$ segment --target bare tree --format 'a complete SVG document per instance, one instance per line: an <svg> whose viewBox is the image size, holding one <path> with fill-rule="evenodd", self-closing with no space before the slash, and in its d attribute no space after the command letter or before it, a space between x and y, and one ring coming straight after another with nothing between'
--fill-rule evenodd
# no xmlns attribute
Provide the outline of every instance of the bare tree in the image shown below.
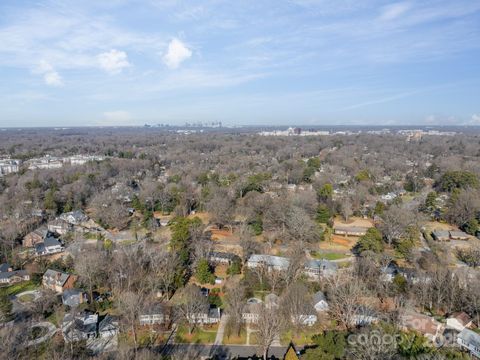
<svg viewBox="0 0 480 360"><path fill-rule="evenodd" d="M194 329L197 322L198 315L203 313L208 310L208 303L206 297L202 295L198 286L190 284L183 288L179 294L177 310L178 312L178 317L186 323L188 327L189 334L191 334Z"/></svg>
<svg viewBox="0 0 480 360"><path fill-rule="evenodd" d="M418 227L421 220L419 214L411 210L406 209L396 205L391 207L383 213L380 228L383 234L389 245L393 242L399 240L407 234L409 227Z"/></svg>
<svg viewBox="0 0 480 360"><path fill-rule="evenodd" d="M245 297L246 293L245 288L243 284L237 283L230 283L226 288L225 303L226 301L226 312L229 317L229 322L237 336L240 334L241 325L242 321L242 315L245 304Z"/></svg>
<svg viewBox="0 0 480 360"><path fill-rule="evenodd" d="M295 326L299 326L303 324L307 316L315 312L313 308L312 302L312 298L308 291L308 288L302 283L297 282L290 285L285 291L281 299L281 306L283 313L284 319L288 319L292 321Z"/></svg>
<svg viewBox="0 0 480 360"><path fill-rule="evenodd" d="M257 325L256 337L258 341L259 347L263 356L264 360L267 360L268 352L271 345L276 338L280 336L280 333L284 323L283 318L277 309L274 307L269 308L264 305L260 307L259 318Z"/></svg>
<svg viewBox="0 0 480 360"><path fill-rule="evenodd" d="M332 317L338 321L342 325L348 329L350 329L356 325L354 319L357 312L358 306L360 303L360 299L366 295L366 291L365 287L360 280L347 273L346 273L344 274L339 274L328 279L327 282L327 292L329 300L329 310Z"/></svg>
<svg viewBox="0 0 480 360"><path fill-rule="evenodd" d="M131 330L133 337L135 355L138 348L137 329L137 325L139 316L144 306L144 302L145 298L141 293L137 293L130 291L125 291L118 295L117 305L122 314L122 319L127 327Z"/></svg>

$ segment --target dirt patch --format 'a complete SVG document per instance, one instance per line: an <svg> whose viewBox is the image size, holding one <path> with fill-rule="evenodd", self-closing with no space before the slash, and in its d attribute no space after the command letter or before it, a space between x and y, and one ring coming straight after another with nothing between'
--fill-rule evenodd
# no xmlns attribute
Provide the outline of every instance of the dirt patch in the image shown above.
<svg viewBox="0 0 480 360"><path fill-rule="evenodd" d="M334 220L334 227L338 226L342 226L359 227L369 228L374 226L373 221L370 219L365 219L357 217L351 217L348 222L343 221L343 219L337 216Z"/></svg>
<svg viewBox="0 0 480 360"><path fill-rule="evenodd" d="M211 236L212 240L224 240L232 237L233 236L233 232L228 229L217 229L213 228L211 229L210 230L212 235Z"/></svg>

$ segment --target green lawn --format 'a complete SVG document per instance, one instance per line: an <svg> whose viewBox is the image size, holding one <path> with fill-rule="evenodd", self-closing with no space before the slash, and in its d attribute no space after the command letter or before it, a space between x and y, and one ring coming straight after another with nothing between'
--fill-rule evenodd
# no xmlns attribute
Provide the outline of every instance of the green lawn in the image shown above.
<svg viewBox="0 0 480 360"><path fill-rule="evenodd" d="M179 343L191 343L206 344L210 344L214 343L216 337L217 329L215 328L212 330L207 330L197 326L194 330L191 335L188 332L188 328L184 326L180 326L177 331L175 341Z"/></svg>
<svg viewBox="0 0 480 360"><path fill-rule="evenodd" d="M28 281L22 282L5 287L0 288L0 293L9 296L15 295L25 291L36 290L38 287L32 280Z"/></svg>
<svg viewBox="0 0 480 360"><path fill-rule="evenodd" d="M27 303L31 302L35 299L34 295L30 294L25 294L27 295L24 295L18 298L19 301L23 303Z"/></svg>
<svg viewBox="0 0 480 360"><path fill-rule="evenodd" d="M343 253L331 252L324 252L312 251L311 254L315 259L337 260L343 259L349 257L349 256Z"/></svg>
<svg viewBox="0 0 480 360"><path fill-rule="evenodd" d="M313 344L312 336L316 334L321 333L321 330L315 328L315 325L314 327L306 329L295 331L297 330L290 330L286 332L281 335L280 340L282 345L286 346L293 341L295 345L302 346Z"/></svg>

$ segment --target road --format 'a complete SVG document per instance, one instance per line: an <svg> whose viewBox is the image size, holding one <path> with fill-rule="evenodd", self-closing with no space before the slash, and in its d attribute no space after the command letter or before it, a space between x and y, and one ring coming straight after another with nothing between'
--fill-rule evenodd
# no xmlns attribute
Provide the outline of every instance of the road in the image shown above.
<svg viewBox="0 0 480 360"><path fill-rule="evenodd" d="M163 350L163 355L181 354L186 359L199 359L203 357L211 357L215 356L219 359L229 359L237 357L241 357L245 358L252 357L260 352L257 346L235 345L213 345L191 344L172 344L166 346ZM277 358L282 359L286 351L287 347L271 347L268 353L269 357L273 355Z"/></svg>

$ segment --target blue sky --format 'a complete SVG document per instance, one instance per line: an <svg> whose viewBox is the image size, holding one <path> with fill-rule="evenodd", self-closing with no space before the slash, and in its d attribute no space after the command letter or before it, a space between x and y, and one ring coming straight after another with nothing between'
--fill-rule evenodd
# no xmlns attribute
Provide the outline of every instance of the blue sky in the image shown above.
<svg viewBox="0 0 480 360"><path fill-rule="evenodd" d="M228 1L126 0L39 1L1 0L0 8L0 126L134 125L163 123L178 124L196 121L219 121L231 125L308 125L357 124L374 125L480 125L480 0L381 1L377 0L255 0Z"/></svg>

